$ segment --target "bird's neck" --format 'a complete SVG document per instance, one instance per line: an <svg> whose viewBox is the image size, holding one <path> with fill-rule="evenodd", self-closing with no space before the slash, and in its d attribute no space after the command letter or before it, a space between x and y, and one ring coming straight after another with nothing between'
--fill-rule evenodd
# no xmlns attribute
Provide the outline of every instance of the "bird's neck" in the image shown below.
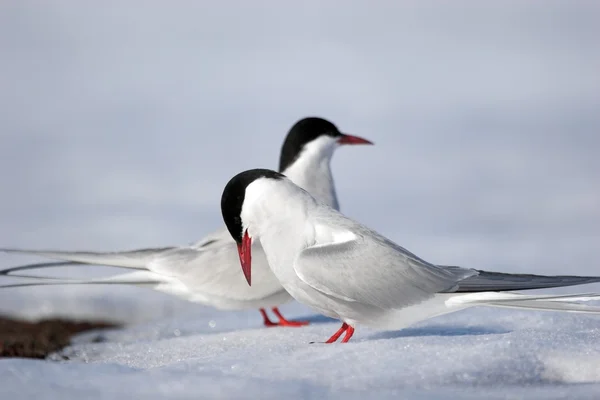
<svg viewBox="0 0 600 400"><path fill-rule="evenodd" d="M315 233L309 217L312 211L319 204L311 196L290 182L282 182L276 190L264 192L248 188L246 192L246 200L248 207L244 206L241 219L247 222L249 235L255 240L259 240L265 253L269 265L272 271L282 284L294 279L293 265L296 255L309 246L313 245L315 240Z"/></svg>
<svg viewBox="0 0 600 400"><path fill-rule="evenodd" d="M314 230L311 232L308 225L303 221L297 221L289 220L272 228L268 233L263 233L260 238L261 244L267 259L268 264L272 272L285 288L287 283L293 282L296 275L293 268L297 255L310 245L314 240Z"/></svg>
<svg viewBox="0 0 600 400"><path fill-rule="evenodd" d="M333 178L330 166L331 156L330 154L313 153L307 152L300 157L282 173L291 179L296 184L311 194L317 200L324 203L333 208L339 210L339 205L337 197Z"/></svg>

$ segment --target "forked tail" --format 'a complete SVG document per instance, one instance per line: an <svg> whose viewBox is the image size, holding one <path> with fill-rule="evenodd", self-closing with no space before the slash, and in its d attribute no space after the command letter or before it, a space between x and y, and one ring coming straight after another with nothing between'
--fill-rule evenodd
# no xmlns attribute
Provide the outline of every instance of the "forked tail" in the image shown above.
<svg viewBox="0 0 600 400"><path fill-rule="evenodd" d="M57 278L46 276L11 275L13 277L23 278L29 281L23 282L0 285L0 289L7 288L34 286L67 285L93 285L98 284L102 285L119 284L124 284L143 287L154 287L159 284L164 283L169 283L170 281L167 277L156 274L149 271L137 271L101 278L84 280Z"/></svg>
<svg viewBox="0 0 600 400"><path fill-rule="evenodd" d="M481 305L498 307L528 309L535 310L556 311L600 314L600 306L588 305L575 302L582 302L600 300L600 293L573 294L571 295L529 295L507 292L479 292L481 293L463 294L451 296L446 302L446 306L455 306L460 307Z"/></svg>
<svg viewBox="0 0 600 400"><path fill-rule="evenodd" d="M68 263L47 263L33 264L7 269L0 272L2 274L6 275L12 272L20 270L53 267L68 265L99 265L110 266L134 269L146 270L148 263L152 262L160 254L175 248L173 247L166 247L117 252L93 252L37 250L0 248L1 252L32 255L54 259L63 261Z"/></svg>

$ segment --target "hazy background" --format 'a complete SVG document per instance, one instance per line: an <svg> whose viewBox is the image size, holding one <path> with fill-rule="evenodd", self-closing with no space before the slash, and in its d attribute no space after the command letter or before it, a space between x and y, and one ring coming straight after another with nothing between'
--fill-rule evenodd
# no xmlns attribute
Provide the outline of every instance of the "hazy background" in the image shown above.
<svg viewBox="0 0 600 400"><path fill-rule="evenodd" d="M335 122L341 130L374 140L376 147L341 148L332 160L342 210L432 262L518 272L600 274L600 3L593 1L307 1L202 2L182 1L41 1L3 0L0 9L0 246L88 250L114 250L190 242L221 226L219 203L222 187L233 174L255 166L276 168L281 143L290 126L303 116L318 115ZM166 296L135 288L17 288L0 292L0 310L28 314L74 311L87 301L103 313L167 313L188 305ZM0 254L0 268L39 259Z"/></svg>

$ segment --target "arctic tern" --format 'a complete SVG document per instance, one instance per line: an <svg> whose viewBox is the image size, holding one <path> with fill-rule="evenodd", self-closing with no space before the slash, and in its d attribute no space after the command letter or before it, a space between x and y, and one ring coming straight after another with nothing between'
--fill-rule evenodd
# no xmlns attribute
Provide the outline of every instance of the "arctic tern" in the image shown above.
<svg viewBox="0 0 600 400"><path fill-rule="evenodd" d="M573 302L600 298L600 293L567 295L528 295L510 292L498 292L517 286L528 288L556 286L557 281L586 283L599 281L600 277L557 277L499 274L458 267L444 267L431 264L402 247L318 200L280 173L263 169L256 169L239 173L228 182L222 194L221 207L223 218L229 232L238 245L239 258L243 273L249 285L260 284L260 276L254 276L254 244L260 242L270 268L283 287L298 301L329 317L341 320L343 326L325 343L334 343L344 334L343 342L349 341L357 324L386 329L401 329L422 320L474 306L488 306L543 310L600 313L600 308Z"/></svg>
<svg viewBox="0 0 600 400"><path fill-rule="evenodd" d="M71 251L32 250L4 248L0 251L33 255L66 261L60 262L32 264L3 270L0 274L25 278L37 278L34 282L11 284L0 286L10 287L69 284L126 284L147 287L183 298L187 300L213 306L219 309L240 309L259 308L266 326L302 326L307 322L285 320L276 306L292 300L272 273L258 243L253 247L255 273L258 280L256 285L249 288L239 270L235 243L225 228L222 229L189 246L156 248L106 253ZM330 165L334 150L341 145L364 145L373 143L365 139L343 133L332 123L322 118L311 117L300 120L290 129L281 149L279 170L314 196L335 209L339 207ZM20 270L62 266L67 265L104 265L137 270L100 279L84 280L59 279L46 276L18 275L13 273ZM270 320L266 312L268 306L280 320L276 324Z"/></svg>

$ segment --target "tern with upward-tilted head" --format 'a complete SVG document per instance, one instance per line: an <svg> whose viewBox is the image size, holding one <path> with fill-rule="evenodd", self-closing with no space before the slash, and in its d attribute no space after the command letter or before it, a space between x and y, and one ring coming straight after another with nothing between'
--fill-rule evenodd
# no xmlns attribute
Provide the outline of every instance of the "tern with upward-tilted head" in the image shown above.
<svg viewBox="0 0 600 400"><path fill-rule="evenodd" d="M517 286L533 288L559 286L558 280L569 286L579 279L579 283L597 282L599 277L548 277L529 275L498 274L457 267L441 267L429 263L363 225L348 218L326 204L317 200L282 174L270 170L256 169L240 173L229 181L222 194L221 207L224 221L231 235L237 243L242 271L249 285L260 284L258 276L254 276L254 244L260 242L269 266L282 285L295 299L325 315L342 321L342 326L326 343L336 342L343 333L342 342L347 342L353 334L355 325L362 324L376 328L400 329L419 321L473 306L490 306L545 310L600 313L600 308L573 302L599 298L600 294L570 295L529 295L492 291L495 284L501 290Z"/></svg>
<svg viewBox="0 0 600 400"><path fill-rule="evenodd" d="M301 326L303 322L285 320L276 307L292 299L279 283L269 268L259 243L253 247L255 275L259 281L250 289L240 273L236 245L225 228L189 246L156 248L110 253L50 251L13 249L0 249L0 251L29 254L69 261L65 263L44 263L21 266L0 271L3 275L29 277L13 274L20 270L69 265L105 265L133 269L137 271L104 278L84 281L60 280L37 276L41 281L4 285L0 287L10 287L67 284L127 284L147 287L178 296L187 300L213 306L220 309L240 309L259 308L266 326ZM339 207L330 166L331 159L336 148L342 145L373 144L366 139L342 133L330 122L321 118L312 117L299 120L290 130L281 149L279 170L314 196L335 209ZM266 309L271 308L280 321L275 324L268 319Z"/></svg>

